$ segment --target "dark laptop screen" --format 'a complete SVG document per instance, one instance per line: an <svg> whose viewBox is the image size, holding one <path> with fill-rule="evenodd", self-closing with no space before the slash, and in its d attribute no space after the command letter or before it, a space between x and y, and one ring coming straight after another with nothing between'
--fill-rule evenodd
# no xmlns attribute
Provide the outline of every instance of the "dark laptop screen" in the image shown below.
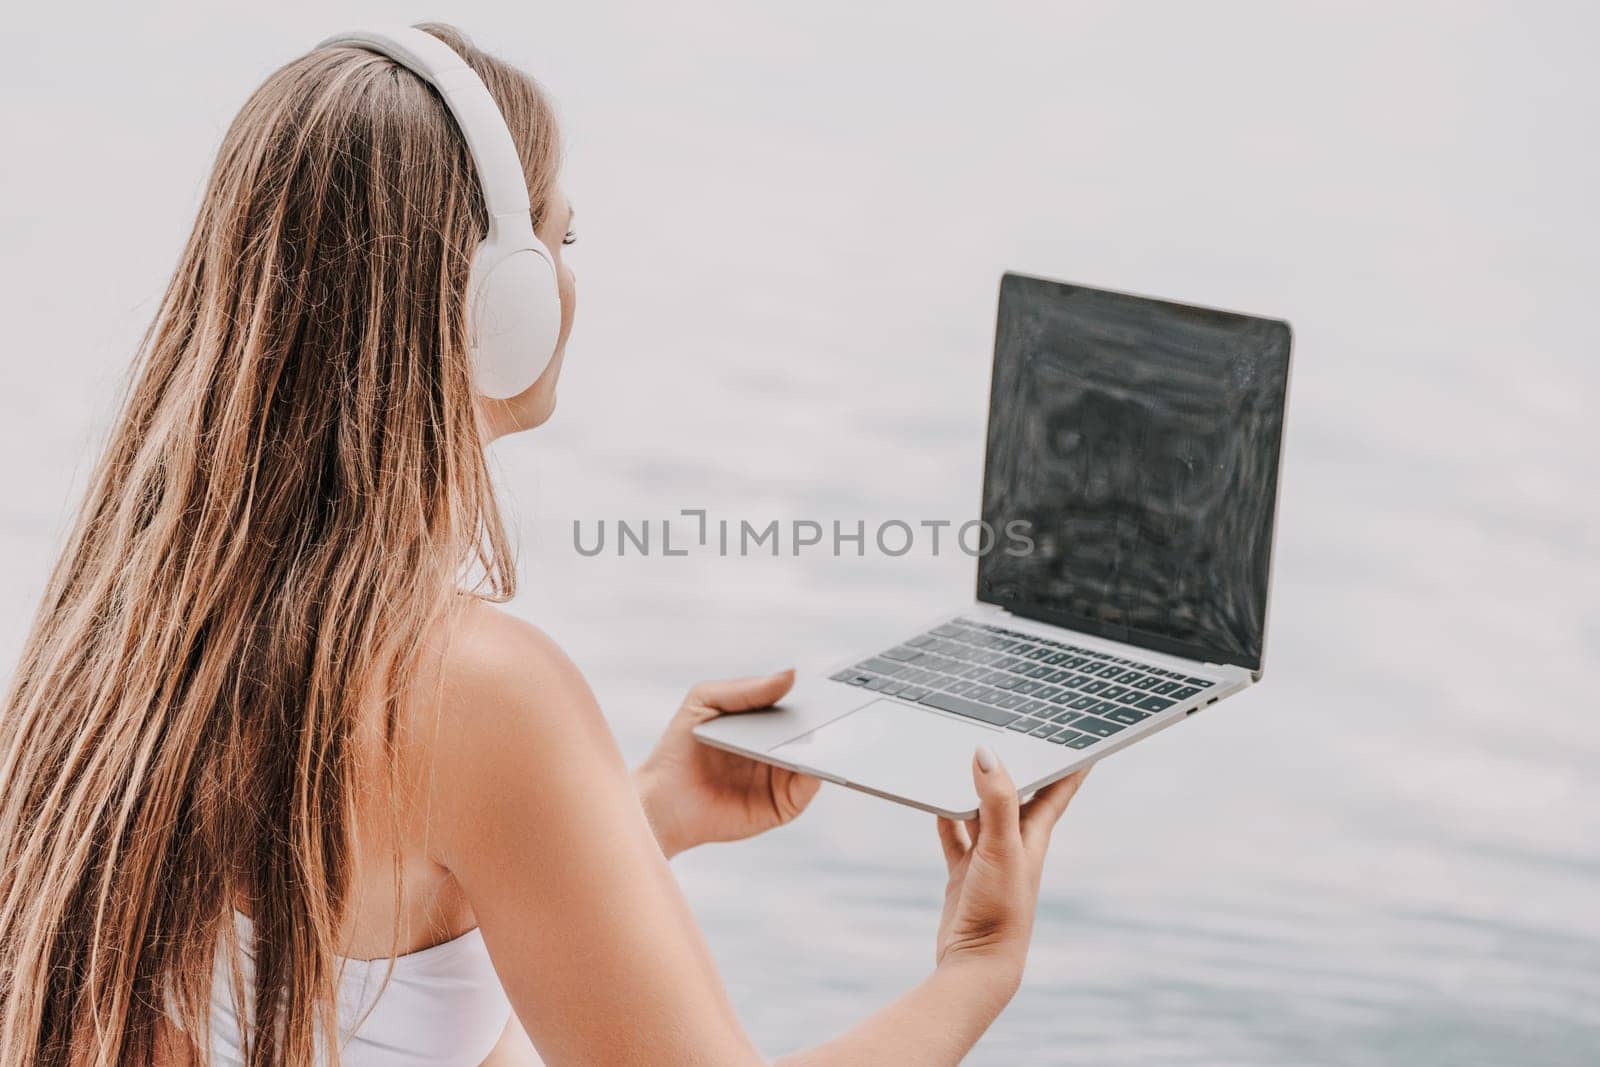
<svg viewBox="0 0 1600 1067"><path fill-rule="evenodd" d="M1271 547L1290 346L1288 324L1008 274L1002 280L993 370L982 514L997 536L978 568L978 598L1018 613L1162 652L1259 669L1262 659ZM1033 548L1008 535L1007 523L1028 522Z"/></svg>

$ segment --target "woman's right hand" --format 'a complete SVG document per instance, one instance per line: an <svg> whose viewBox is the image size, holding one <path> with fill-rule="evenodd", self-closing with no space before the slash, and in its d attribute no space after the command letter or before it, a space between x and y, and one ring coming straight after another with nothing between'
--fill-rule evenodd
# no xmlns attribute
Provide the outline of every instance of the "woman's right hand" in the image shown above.
<svg viewBox="0 0 1600 1067"><path fill-rule="evenodd" d="M940 818L937 824L949 874L937 943L937 961L941 967L981 961L1011 985L1008 995L1020 980L1032 929L1042 868L1053 829L1088 772L1087 767L1040 790L1026 805L1020 805L1013 780L992 750L981 745L974 755L972 771L979 800L979 815L973 824Z"/></svg>

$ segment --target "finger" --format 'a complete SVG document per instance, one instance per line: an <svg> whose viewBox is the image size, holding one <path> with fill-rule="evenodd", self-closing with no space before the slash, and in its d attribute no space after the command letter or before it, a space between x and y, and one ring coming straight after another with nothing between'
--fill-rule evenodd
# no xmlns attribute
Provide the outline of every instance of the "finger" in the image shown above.
<svg viewBox="0 0 1600 1067"><path fill-rule="evenodd" d="M965 828L961 822L937 816L937 829L948 870L952 871L966 854L970 847Z"/></svg>
<svg viewBox="0 0 1600 1067"><path fill-rule="evenodd" d="M689 692L689 701L723 712L736 712L769 707L789 691L793 684L795 675L792 668L766 676L707 681L696 684Z"/></svg>
<svg viewBox="0 0 1600 1067"><path fill-rule="evenodd" d="M782 769L778 772L783 776L783 788L792 811L791 817L798 814L805 809L820 790L821 780L812 776Z"/></svg>
<svg viewBox="0 0 1600 1067"><path fill-rule="evenodd" d="M981 744L975 751L972 770L979 801L978 832L974 841L974 847L994 856L1002 856L1010 849L1020 845L1018 796L1015 786L1008 772L992 749Z"/></svg>
<svg viewBox="0 0 1600 1067"><path fill-rule="evenodd" d="M1021 810L1021 832L1024 840L1030 847L1047 841L1052 831L1089 772L1088 767L1065 777L1038 791L1035 797Z"/></svg>

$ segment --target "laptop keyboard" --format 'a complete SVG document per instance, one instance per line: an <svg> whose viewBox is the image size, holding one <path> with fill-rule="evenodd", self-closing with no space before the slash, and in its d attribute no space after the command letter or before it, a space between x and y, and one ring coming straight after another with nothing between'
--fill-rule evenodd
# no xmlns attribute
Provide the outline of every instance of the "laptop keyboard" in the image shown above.
<svg viewBox="0 0 1600 1067"><path fill-rule="evenodd" d="M1084 749L1212 687L1211 681L1064 643L959 617L833 675L832 680L916 702L1075 749Z"/></svg>

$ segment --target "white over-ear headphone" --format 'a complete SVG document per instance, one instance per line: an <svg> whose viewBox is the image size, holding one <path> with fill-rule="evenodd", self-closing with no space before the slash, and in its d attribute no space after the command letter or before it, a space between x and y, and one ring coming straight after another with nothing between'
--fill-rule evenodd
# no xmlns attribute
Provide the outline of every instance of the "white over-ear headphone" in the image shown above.
<svg viewBox="0 0 1600 1067"><path fill-rule="evenodd" d="M556 264L549 250L534 233L524 172L512 137L501 112L481 79L454 50L437 38L417 28L349 32L324 40L318 47L355 46L378 52L410 69L437 90L459 127L476 171L488 217L488 234L472 258L467 303L476 387L486 397L501 399L523 392L539 378L555 354L561 327L561 309Z"/></svg>

